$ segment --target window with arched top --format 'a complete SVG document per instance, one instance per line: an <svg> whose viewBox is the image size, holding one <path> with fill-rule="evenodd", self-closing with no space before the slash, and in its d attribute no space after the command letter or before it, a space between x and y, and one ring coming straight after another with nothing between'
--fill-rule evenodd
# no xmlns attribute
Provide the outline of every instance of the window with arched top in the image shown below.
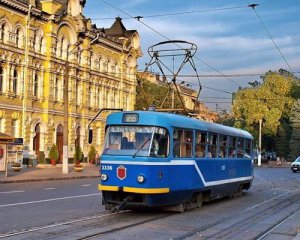
<svg viewBox="0 0 300 240"><path fill-rule="evenodd" d="M8 25L4 22L0 27L0 39L3 43L7 43L9 38L9 29Z"/></svg>
<svg viewBox="0 0 300 240"><path fill-rule="evenodd" d="M38 44L38 51L43 54L45 51L44 52L45 46L44 47L45 44L45 40L42 36Z"/></svg>
<svg viewBox="0 0 300 240"><path fill-rule="evenodd" d="M19 48L23 48L24 44L24 38L23 31L21 29L17 29L16 34L16 46Z"/></svg>

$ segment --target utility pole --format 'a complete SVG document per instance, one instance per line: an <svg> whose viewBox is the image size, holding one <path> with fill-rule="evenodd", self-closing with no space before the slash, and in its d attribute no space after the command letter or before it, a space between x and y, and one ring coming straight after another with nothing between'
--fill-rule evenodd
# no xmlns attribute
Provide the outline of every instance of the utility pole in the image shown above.
<svg viewBox="0 0 300 240"><path fill-rule="evenodd" d="M26 24L25 41L25 65L24 73L23 86L23 92L22 111L22 135L23 141L25 144L25 140L26 122L26 115L27 95L27 87L28 83L27 81L28 77L28 73L29 55L29 49L30 23L30 15L32 6L30 5L29 4L28 12L26 20Z"/></svg>
<svg viewBox="0 0 300 240"><path fill-rule="evenodd" d="M63 142L63 166L62 170L63 174L68 174L68 138L69 134L68 127L69 129L68 118L68 107L69 103L68 94L68 85L69 87L68 81L69 71L68 52L67 55L67 59L65 67L64 86L63 90L64 110L64 120Z"/></svg>
<svg viewBox="0 0 300 240"><path fill-rule="evenodd" d="M261 133L262 123L262 119L260 119L259 122L259 144L258 149L259 147L258 152L258 166L261 166Z"/></svg>
<svg viewBox="0 0 300 240"><path fill-rule="evenodd" d="M63 166L62 170L63 174L68 174L68 144L69 130L68 117L69 93L69 82L68 84L69 76L69 55L74 52L82 42L81 38L75 44L74 48L69 52L67 52L66 64L65 67L64 86L63 90L64 110L64 123L63 142ZM94 43L99 37L99 33L90 43L90 45Z"/></svg>

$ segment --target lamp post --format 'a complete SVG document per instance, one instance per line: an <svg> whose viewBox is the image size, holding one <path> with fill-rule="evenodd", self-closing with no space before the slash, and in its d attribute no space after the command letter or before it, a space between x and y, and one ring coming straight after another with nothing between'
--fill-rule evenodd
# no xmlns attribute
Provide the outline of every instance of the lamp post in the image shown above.
<svg viewBox="0 0 300 240"><path fill-rule="evenodd" d="M260 119L259 122L259 144L258 149L259 147L258 152L258 166L261 166L261 133L262 123L262 119Z"/></svg>
<svg viewBox="0 0 300 240"><path fill-rule="evenodd" d="M29 5L28 14L27 13L26 23L25 42L25 67L24 72L23 87L22 112L22 137L25 144L25 139L26 133L25 135L26 129L26 119L27 93L27 83L28 74L29 54L29 46L30 24L30 17L32 5Z"/></svg>

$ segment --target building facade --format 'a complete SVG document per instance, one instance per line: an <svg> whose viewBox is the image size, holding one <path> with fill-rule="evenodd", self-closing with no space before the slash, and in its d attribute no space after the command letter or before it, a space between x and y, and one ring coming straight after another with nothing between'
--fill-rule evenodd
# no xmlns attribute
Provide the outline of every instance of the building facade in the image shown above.
<svg viewBox="0 0 300 240"><path fill-rule="evenodd" d="M68 128L68 148L69 158L73 157L76 146L80 146L86 156L89 150L88 139L88 124L101 108L122 108L126 110L133 110L135 101L136 85L137 58L141 56L139 34L134 30L126 30L120 18L116 18L111 28L99 28L83 15L85 0L0 0L0 131L18 138L23 138L24 143L39 156L43 155L47 158L50 147L56 143L61 157L62 155L64 128L64 116L67 116ZM94 132L93 144L97 150L102 151L104 130L106 115L100 115L92 125Z"/></svg>

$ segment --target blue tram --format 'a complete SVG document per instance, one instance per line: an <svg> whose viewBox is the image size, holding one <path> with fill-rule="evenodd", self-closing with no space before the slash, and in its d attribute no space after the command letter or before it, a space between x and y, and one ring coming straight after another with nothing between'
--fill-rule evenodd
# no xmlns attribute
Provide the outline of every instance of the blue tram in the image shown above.
<svg viewBox="0 0 300 240"><path fill-rule="evenodd" d="M253 137L246 131L213 123L205 122L179 115L149 111L134 111L130 112L119 112L110 114L107 119L105 145L100 164L101 178L98 188L103 194L103 203L108 210L119 206L126 209L136 207L166 207L171 209L176 206L175 211L184 211L187 206L197 207L201 206L202 202L226 196L232 196L250 188L253 178L253 168L252 153Z"/></svg>

